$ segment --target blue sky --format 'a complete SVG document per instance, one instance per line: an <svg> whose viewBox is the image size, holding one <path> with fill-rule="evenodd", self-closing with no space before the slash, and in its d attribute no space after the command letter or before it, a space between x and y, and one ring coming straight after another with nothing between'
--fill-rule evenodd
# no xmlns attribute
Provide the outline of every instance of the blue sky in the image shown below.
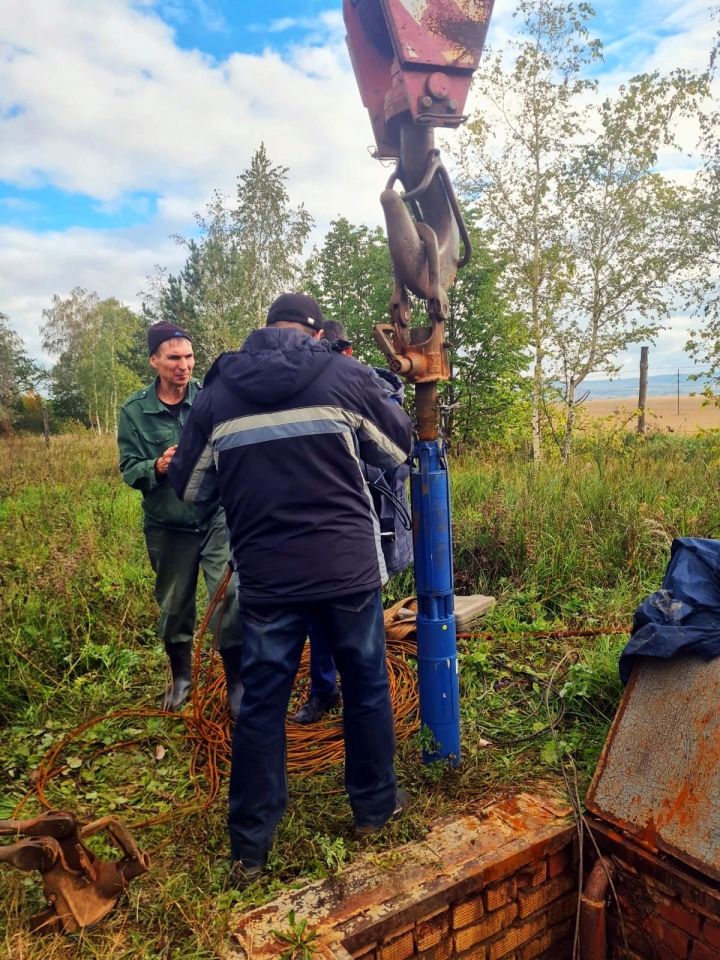
<svg viewBox="0 0 720 960"><path fill-rule="evenodd" d="M176 270L183 254L170 235L193 230L193 211L201 209L215 187L229 192L262 139L273 161L289 167L292 202L304 202L316 220L318 240L332 218L342 213L354 222L380 223L379 193L387 173L367 156L372 137L345 50L340 0L45 0L3 0L0 11L0 306L37 356L40 352L39 325L54 292L65 296L75 285L97 290L100 296L116 296L133 306L157 263ZM598 77L608 91L635 72L670 65L703 67L714 31L707 4L698 0L601 0L596 26L607 53ZM497 46L513 31L512 2L497 0L488 40ZM662 342L669 363L674 363L685 339L681 320Z"/></svg>
<svg viewBox="0 0 720 960"><path fill-rule="evenodd" d="M223 59L239 49L260 54L264 48L275 43L281 37L288 41L298 41L304 34L316 30L316 21L319 15L333 9L326 0L311 0L301 4L293 0L271 0L267 2L227 0L197 0L190 3L161 3L156 6L160 15L175 26L178 45L186 49L198 48L219 59Z"/></svg>

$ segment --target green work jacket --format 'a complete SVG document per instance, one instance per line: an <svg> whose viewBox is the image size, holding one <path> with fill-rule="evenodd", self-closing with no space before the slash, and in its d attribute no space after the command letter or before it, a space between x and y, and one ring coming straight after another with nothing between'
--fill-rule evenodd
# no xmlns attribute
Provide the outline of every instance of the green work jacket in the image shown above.
<svg viewBox="0 0 720 960"><path fill-rule="evenodd" d="M171 414L156 395L157 378L154 383L132 394L122 406L119 417L118 440L121 473L125 483L143 493L144 525L195 531L205 529L219 508L219 500L198 508L182 503L164 476L159 479L155 471L155 462L167 448L179 442L181 432L193 402L201 387L197 380L190 380L178 418Z"/></svg>

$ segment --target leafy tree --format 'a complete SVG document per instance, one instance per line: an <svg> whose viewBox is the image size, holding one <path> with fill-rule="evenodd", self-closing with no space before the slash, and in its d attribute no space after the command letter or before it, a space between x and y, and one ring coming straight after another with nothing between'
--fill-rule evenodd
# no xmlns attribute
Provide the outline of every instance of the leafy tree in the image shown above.
<svg viewBox="0 0 720 960"><path fill-rule="evenodd" d="M532 356L532 448L535 461L542 458L541 420L543 405L544 363L555 312L565 293L572 262L565 229L566 213L556 188L564 173L564 160L569 144L578 139L583 128L583 100L595 86L593 81L583 78L582 69L600 57L600 43L590 38L587 25L594 12L588 3L567 3L562 0L520 0L515 15L519 20L519 38L510 41L507 50L486 58L476 76L476 84L483 93L480 109L467 126L458 157L464 176L464 189L469 198L479 199L485 226L491 230L493 248L505 264L500 283L511 309L525 319Z"/></svg>
<svg viewBox="0 0 720 960"><path fill-rule="evenodd" d="M250 167L240 175L237 196L238 204L233 219L236 228L243 265L243 272L248 298L246 306L253 327L262 324L271 301L280 293L291 287L298 278L302 251L313 225L313 219L302 204L295 208L289 207L289 196L286 188L288 168L272 165L263 143L251 160Z"/></svg>
<svg viewBox="0 0 720 960"><path fill-rule="evenodd" d="M628 345L654 338L684 283L686 270L694 261L687 215L689 193L656 171L659 147L677 146L672 121L679 112L693 112L705 86L700 78L679 69L664 78L657 73L636 76L613 97L592 110L589 120L596 134L572 152L558 185L561 206L566 212L567 235L563 243L572 255L564 292L548 332L549 374L563 384L561 395L565 405L565 428L560 444L564 460L569 459L579 388L589 373L602 368L609 376L616 371L615 356Z"/></svg>
<svg viewBox="0 0 720 960"><path fill-rule="evenodd" d="M586 76L588 68L601 56L601 45L587 31L594 10L587 4L552 0L520 0L520 37L489 61L479 75L484 95L479 115L471 121L460 155L467 190L478 203L493 246L506 265L498 282L511 307L526 320L532 353L532 440L534 460L542 459L541 423L548 397L565 403L564 430L556 437L564 458L569 458L581 383L593 370L613 371L614 356L630 344L654 336L667 314L692 262L684 191L656 172L659 149L676 145L673 123L679 114L693 114L706 87L702 79L682 69L662 77L658 72L633 78L616 96L598 103L595 82Z"/></svg>
<svg viewBox="0 0 720 960"><path fill-rule="evenodd" d="M454 380L441 386L441 401L449 409L445 430L456 449L481 440L495 439L504 433L509 413L521 395L522 373L527 365L524 327L518 318L503 309L496 289L501 267L487 251L485 236L471 223L469 227L475 253L470 264L458 274L458 278L449 295L450 313L446 328ZM341 322L353 341L354 355L365 362L383 366L386 362L372 339L372 327L389 319L389 303L393 287L392 269L386 241L382 229L354 225L341 216L333 221L322 245L314 250L306 265L304 286L318 301L327 317Z"/></svg>
<svg viewBox="0 0 720 960"><path fill-rule="evenodd" d="M192 333L199 370L205 370L220 352L237 348L250 331L264 322L266 310L277 294L295 287L300 276L302 251L313 224L312 218L302 204L292 208L287 190L288 168L272 164L262 143L251 159L250 165L239 177L234 202L217 190L203 213L196 215L198 238L175 238L188 249L188 257L182 270L176 276L157 269L144 296L143 311L148 322L166 319L177 323Z"/></svg>
<svg viewBox="0 0 720 960"><path fill-rule="evenodd" d="M145 291L142 306L142 312L147 325L160 321L174 322L193 335L200 330L201 325L198 313L201 296L201 252L197 242L191 238L176 237L176 241L188 247L188 259L178 275L169 274L164 268L157 266L154 274L148 278L149 288ZM137 354L132 364L146 362L145 338L144 334L132 347L133 355Z"/></svg>
<svg viewBox="0 0 720 960"><path fill-rule="evenodd" d="M486 238L477 225L468 220L467 224L473 248L473 256L469 264L459 271L455 283L449 290L450 313L446 326L446 340L450 349L452 379L440 387L441 403L447 407L446 435L456 452L473 443L502 440L516 422L527 401L526 372L528 363L527 330L521 316L508 310L498 292L498 282L504 265L488 251Z"/></svg>
<svg viewBox="0 0 720 960"><path fill-rule="evenodd" d="M687 348L696 361L705 365L707 375L716 388L720 381L720 111L714 102L710 109L701 114L701 129L700 146L702 165L692 195L692 203L687 212L687 218L693 229L693 248L696 254L698 269L695 276L691 303L703 318L702 325L691 333ZM720 54L720 31L717 32L711 52L706 78L709 82L716 78ZM713 9L715 19L720 18L720 6Z"/></svg>
<svg viewBox="0 0 720 960"><path fill-rule="evenodd" d="M329 318L342 323L353 342L354 354L360 359L374 365L383 364L383 358L372 337L372 329L376 324L389 321L388 307L393 287L393 274L387 245L382 228L352 225L344 216L332 221L321 246L313 251L305 266L303 287L320 302L324 314Z"/></svg>
<svg viewBox="0 0 720 960"><path fill-rule="evenodd" d="M58 294L53 296L52 307L43 311L44 323L42 327L43 346L56 361L50 373L50 386L54 412L62 419L77 419L88 423L87 402L80 385L78 370L81 355L84 332L89 324L88 317L99 301L96 294L91 294L81 288L74 288L69 297L63 300Z"/></svg>
<svg viewBox="0 0 720 960"><path fill-rule="evenodd" d="M39 376L39 369L28 356L22 339L9 325L8 318L4 313L0 313L0 433L10 432L18 411L18 407L22 394L34 387Z"/></svg>
<svg viewBox="0 0 720 960"><path fill-rule="evenodd" d="M101 301L95 293L76 287L66 299L54 295L51 308L43 310L44 324L42 330L44 348L58 359L51 373L52 392L56 414L72 411L91 426L98 435L115 433L117 429L117 415L120 406L128 394L141 385L140 379L120 358L128 350L141 323L140 318L114 298Z"/></svg>

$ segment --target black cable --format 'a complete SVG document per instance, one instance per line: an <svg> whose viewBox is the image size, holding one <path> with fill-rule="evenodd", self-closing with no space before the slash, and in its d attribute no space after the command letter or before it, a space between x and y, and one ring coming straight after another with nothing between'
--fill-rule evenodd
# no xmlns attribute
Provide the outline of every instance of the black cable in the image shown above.
<svg viewBox="0 0 720 960"><path fill-rule="evenodd" d="M405 530L412 530L412 521L411 516L404 504L388 487L379 485L377 481L368 481L369 485L392 502L401 524Z"/></svg>

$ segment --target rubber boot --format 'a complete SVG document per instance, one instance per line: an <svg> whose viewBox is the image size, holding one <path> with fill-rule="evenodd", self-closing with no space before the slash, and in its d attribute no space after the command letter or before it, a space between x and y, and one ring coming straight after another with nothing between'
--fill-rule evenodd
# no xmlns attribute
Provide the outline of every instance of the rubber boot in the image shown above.
<svg viewBox="0 0 720 960"><path fill-rule="evenodd" d="M237 720L239 712L244 688L241 679L241 649L238 645L227 649L221 649L220 652L223 662L226 681L227 695L227 704L233 723Z"/></svg>
<svg viewBox="0 0 720 960"><path fill-rule="evenodd" d="M165 649L170 663L172 678L172 682L164 693L162 706L164 710L177 711L184 705L192 688L192 642L173 643L165 642Z"/></svg>

